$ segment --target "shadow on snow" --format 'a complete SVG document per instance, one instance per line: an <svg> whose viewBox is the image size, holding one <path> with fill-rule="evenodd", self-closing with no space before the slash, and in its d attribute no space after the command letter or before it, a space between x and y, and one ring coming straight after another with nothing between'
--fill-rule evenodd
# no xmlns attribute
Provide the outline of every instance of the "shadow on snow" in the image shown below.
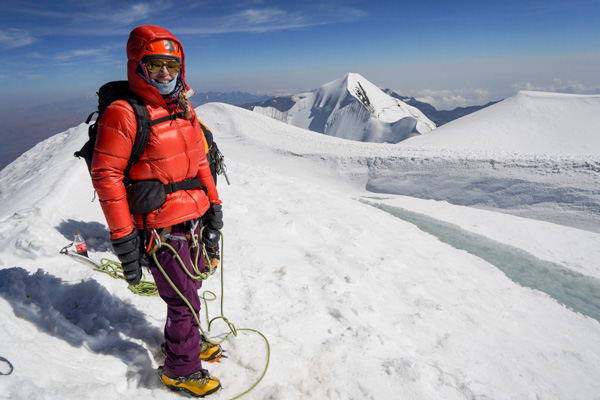
<svg viewBox="0 0 600 400"><path fill-rule="evenodd" d="M112 296L105 288L95 281L91 280L74 284L66 283L59 278L39 270L31 275L23 268L10 268L0 270L0 296L4 298L12 305L15 315L33 323L42 331L65 341L76 348L84 346L97 353L117 357L127 365L127 380L136 382L140 387L155 388L156 378L149 352L146 347L156 353L163 338L161 330L149 324L144 315L131 304L126 303Z"/></svg>

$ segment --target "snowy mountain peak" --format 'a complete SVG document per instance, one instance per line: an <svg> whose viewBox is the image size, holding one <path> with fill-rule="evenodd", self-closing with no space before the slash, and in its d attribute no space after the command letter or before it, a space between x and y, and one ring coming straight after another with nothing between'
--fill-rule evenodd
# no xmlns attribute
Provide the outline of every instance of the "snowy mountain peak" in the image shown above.
<svg viewBox="0 0 600 400"><path fill-rule="evenodd" d="M375 112L374 107L370 100L369 95L378 97L381 90L374 85L359 74L355 73L348 73L346 76L346 80L348 91L363 104L366 108L370 109L374 114ZM384 97L381 98L385 99Z"/></svg>
<svg viewBox="0 0 600 400"><path fill-rule="evenodd" d="M283 112L270 107L255 107L254 111L296 126L325 134L342 138L366 142L382 142L397 143L409 137L426 133L435 128L435 124L416 108L386 94L381 90L358 73L347 73L343 77L322 86L313 93L299 100L288 110Z"/></svg>
<svg viewBox="0 0 600 400"><path fill-rule="evenodd" d="M341 102L345 100L347 95L349 94L360 102L375 115L376 111L369 98L369 92L376 97L378 96L376 92L380 90L359 74L355 73L347 73L344 77L324 85L319 90L319 92L323 93L322 101L320 104L323 108L329 100L334 99ZM364 89L367 88L368 92Z"/></svg>

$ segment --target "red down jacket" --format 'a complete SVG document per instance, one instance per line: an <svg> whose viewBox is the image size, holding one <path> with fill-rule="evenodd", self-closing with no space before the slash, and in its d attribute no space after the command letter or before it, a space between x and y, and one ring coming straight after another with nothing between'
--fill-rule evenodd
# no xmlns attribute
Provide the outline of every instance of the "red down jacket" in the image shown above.
<svg viewBox="0 0 600 400"><path fill-rule="evenodd" d="M165 184L177 182L196 177L207 187L207 194L201 189L182 190L168 194L166 202L157 210L147 215L147 225L151 228L161 228L199 217L205 213L211 203L216 204L220 202L205 153L203 134L193 108L193 117L189 120L179 118L161 123L151 128L148 143L139 161L130 169L129 177L134 180L158 180ZM108 106L99 122L98 133L92 167L92 181L97 193L110 230L111 239L121 238L132 232L135 224L138 229L143 227L141 215L131 216L123 182L125 170L136 135L137 123L132 107L125 100L119 100ZM180 43L171 33L160 27L147 25L132 30L127 46L129 84L132 91L143 99L152 121L178 111L176 103L167 104L156 88L138 75L136 71L141 60L141 53L148 43L157 39L168 39ZM185 81L185 66L182 49L182 74L185 90L190 90Z"/></svg>

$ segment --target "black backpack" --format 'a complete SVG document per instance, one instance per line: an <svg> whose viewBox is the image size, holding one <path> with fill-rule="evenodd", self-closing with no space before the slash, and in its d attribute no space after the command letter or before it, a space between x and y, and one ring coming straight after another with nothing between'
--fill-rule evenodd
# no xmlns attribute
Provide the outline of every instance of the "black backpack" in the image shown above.
<svg viewBox="0 0 600 400"><path fill-rule="evenodd" d="M185 113L181 112L150 121L149 114L145 105L140 97L133 93L130 89L128 81L112 81L105 84L101 87L97 93L98 97L98 110L91 113L85 122L89 124L94 114L98 114L95 122L89 127L88 131L89 139L80 150L74 153L74 156L85 160L91 174L91 165L94 152L99 120L108 106L116 100L126 100L132 107L136 117L137 123L137 132L135 140L124 176L127 177L130 169L140 158L147 143L151 126L170 120L178 118L184 118Z"/></svg>

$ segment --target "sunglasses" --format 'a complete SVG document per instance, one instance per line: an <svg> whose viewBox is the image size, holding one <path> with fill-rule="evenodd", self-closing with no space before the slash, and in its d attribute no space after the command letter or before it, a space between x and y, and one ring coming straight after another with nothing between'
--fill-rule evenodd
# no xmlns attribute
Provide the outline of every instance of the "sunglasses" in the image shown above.
<svg viewBox="0 0 600 400"><path fill-rule="evenodd" d="M181 68L181 64L178 62L173 60L153 59L149 59L145 64L148 71L152 73L160 71L163 66L166 66L168 71L171 73L178 73Z"/></svg>

